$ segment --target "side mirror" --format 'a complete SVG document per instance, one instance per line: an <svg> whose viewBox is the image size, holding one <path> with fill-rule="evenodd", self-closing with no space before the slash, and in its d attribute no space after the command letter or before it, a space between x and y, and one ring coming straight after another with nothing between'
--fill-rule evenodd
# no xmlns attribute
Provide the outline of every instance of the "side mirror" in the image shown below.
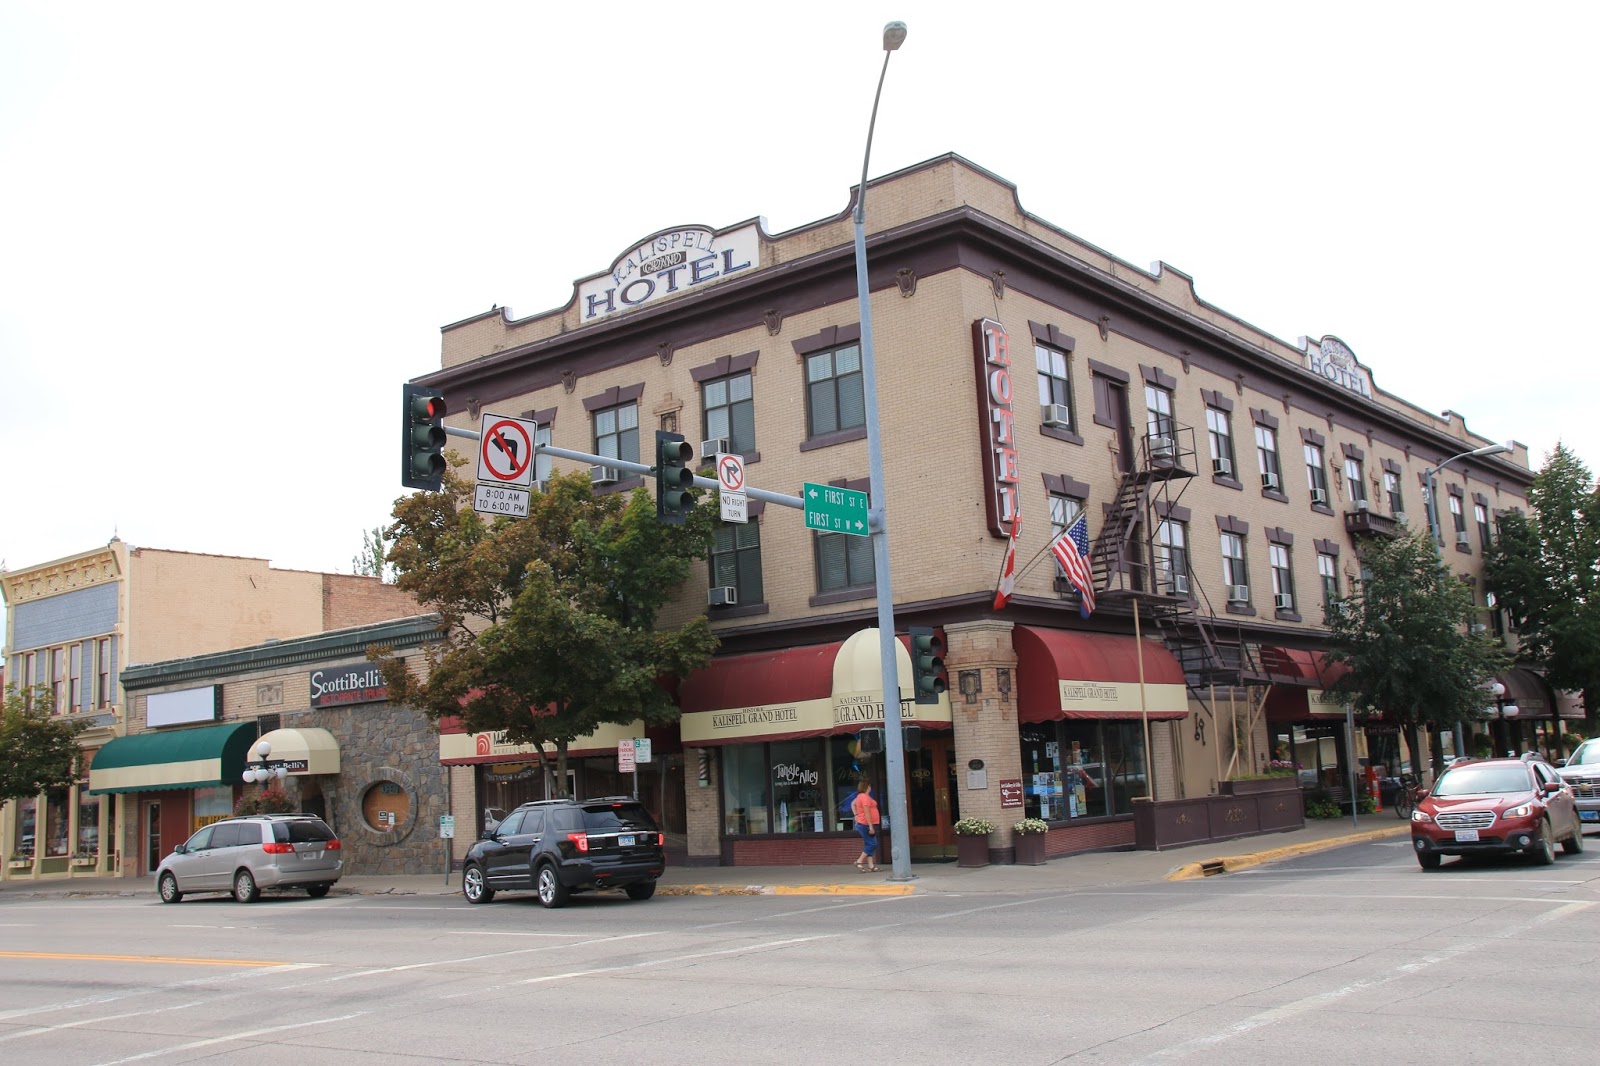
<svg viewBox="0 0 1600 1066"><path fill-rule="evenodd" d="M1561 782L1548 781L1543 784L1542 791L1546 794L1553 794L1562 791L1564 786Z"/></svg>
<svg viewBox="0 0 1600 1066"><path fill-rule="evenodd" d="M1555 765L1558 767L1565 767L1568 762L1568 757L1561 757L1556 761Z"/></svg>
<svg viewBox="0 0 1600 1066"><path fill-rule="evenodd" d="M174 847L173 852L175 854L185 854L189 852L186 844L179 844Z"/></svg>
<svg viewBox="0 0 1600 1066"><path fill-rule="evenodd" d="M1429 789L1418 786L1415 796L1416 801L1419 802L1430 795Z"/></svg>

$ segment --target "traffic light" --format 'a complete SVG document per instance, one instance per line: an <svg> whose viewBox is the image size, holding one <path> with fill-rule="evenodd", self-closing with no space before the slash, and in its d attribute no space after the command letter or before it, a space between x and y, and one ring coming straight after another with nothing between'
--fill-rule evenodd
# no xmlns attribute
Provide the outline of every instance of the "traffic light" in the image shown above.
<svg viewBox="0 0 1600 1066"><path fill-rule="evenodd" d="M443 452L447 437L442 423L447 410L443 396L425 387L406 383L404 389L402 484L406 487L439 491L447 464Z"/></svg>
<svg viewBox="0 0 1600 1066"><path fill-rule="evenodd" d="M942 658L943 643L931 627L911 625L908 629L912 666L914 702L918 704L938 704L939 696L948 689L944 662Z"/></svg>
<svg viewBox="0 0 1600 1066"><path fill-rule="evenodd" d="M679 433L656 430L656 460L655 467L657 508L658 520L673 524L682 524L696 503L688 491L694 486L694 473L692 468L693 448Z"/></svg>

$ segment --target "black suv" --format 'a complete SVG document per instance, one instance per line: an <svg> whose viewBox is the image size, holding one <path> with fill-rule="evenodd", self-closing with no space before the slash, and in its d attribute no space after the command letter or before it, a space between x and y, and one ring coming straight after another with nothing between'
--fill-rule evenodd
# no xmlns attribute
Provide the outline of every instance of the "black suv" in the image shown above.
<svg viewBox="0 0 1600 1066"><path fill-rule="evenodd" d="M463 869L463 893L472 904L489 903L499 891L536 890L541 903L548 908L564 906L572 893L595 889L622 888L633 900L649 900L665 867L664 835L641 803L626 796L582 800L562 799L530 802L517 807L490 829L468 850Z"/></svg>

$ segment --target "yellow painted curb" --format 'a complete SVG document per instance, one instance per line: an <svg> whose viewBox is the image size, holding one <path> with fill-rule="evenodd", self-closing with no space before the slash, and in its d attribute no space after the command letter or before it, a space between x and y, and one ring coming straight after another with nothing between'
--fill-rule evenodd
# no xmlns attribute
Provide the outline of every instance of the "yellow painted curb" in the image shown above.
<svg viewBox="0 0 1600 1066"><path fill-rule="evenodd" d="M701 884L689 885L657 885L657 894L669 896L710 895L776 896L807 895L903 896L914 893L914 886L897 884L742 885Z"/></svg>
<svg viewBox="0 0 1600 1066"><path fill-rule="evenodd" d="M1345 835L1234 856L1204 860L1183 865L1168 874L1165 880L1178 881L1199 878L1246 868L1281 859L1318 852L1350 844L1410 834L1408 823L1381 829L1361 831Z"/></svg>

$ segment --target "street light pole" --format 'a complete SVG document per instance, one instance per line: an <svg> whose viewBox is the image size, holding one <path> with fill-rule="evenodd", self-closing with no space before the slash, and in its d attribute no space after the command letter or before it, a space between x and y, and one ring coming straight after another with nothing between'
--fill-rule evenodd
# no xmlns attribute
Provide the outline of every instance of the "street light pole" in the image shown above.
<svg viewBox="0 0 1600 1066"><path fill-rule="evenodd" d="M1438 514L1436 495L1436 475L1458 459L1507 453L1513 450L1511 444L1493 444L1450 456L1424 473L1427 495L1426 501L1430 533L1438 560L1443 564L1440 522ZM1454 726L1455 753L1458 758L1463 755L1464 737L1461 724L1458 720Z"/></svg>
<svg viewBox="0 0 1600 1066"><path fill-rule="evenodd" d="M869 526L873 552L883 694L885 766L891 841L892 881L911 881L908 806L906 792L892 592L886 518L881 440L865 241L865 204L869 158L879 101L891 54L904 42L908 30L903 22L888 22L883 31L884 60L872 108L854 216L854 247L861 336L861 351L866 430L869 459Z"/></svg>

